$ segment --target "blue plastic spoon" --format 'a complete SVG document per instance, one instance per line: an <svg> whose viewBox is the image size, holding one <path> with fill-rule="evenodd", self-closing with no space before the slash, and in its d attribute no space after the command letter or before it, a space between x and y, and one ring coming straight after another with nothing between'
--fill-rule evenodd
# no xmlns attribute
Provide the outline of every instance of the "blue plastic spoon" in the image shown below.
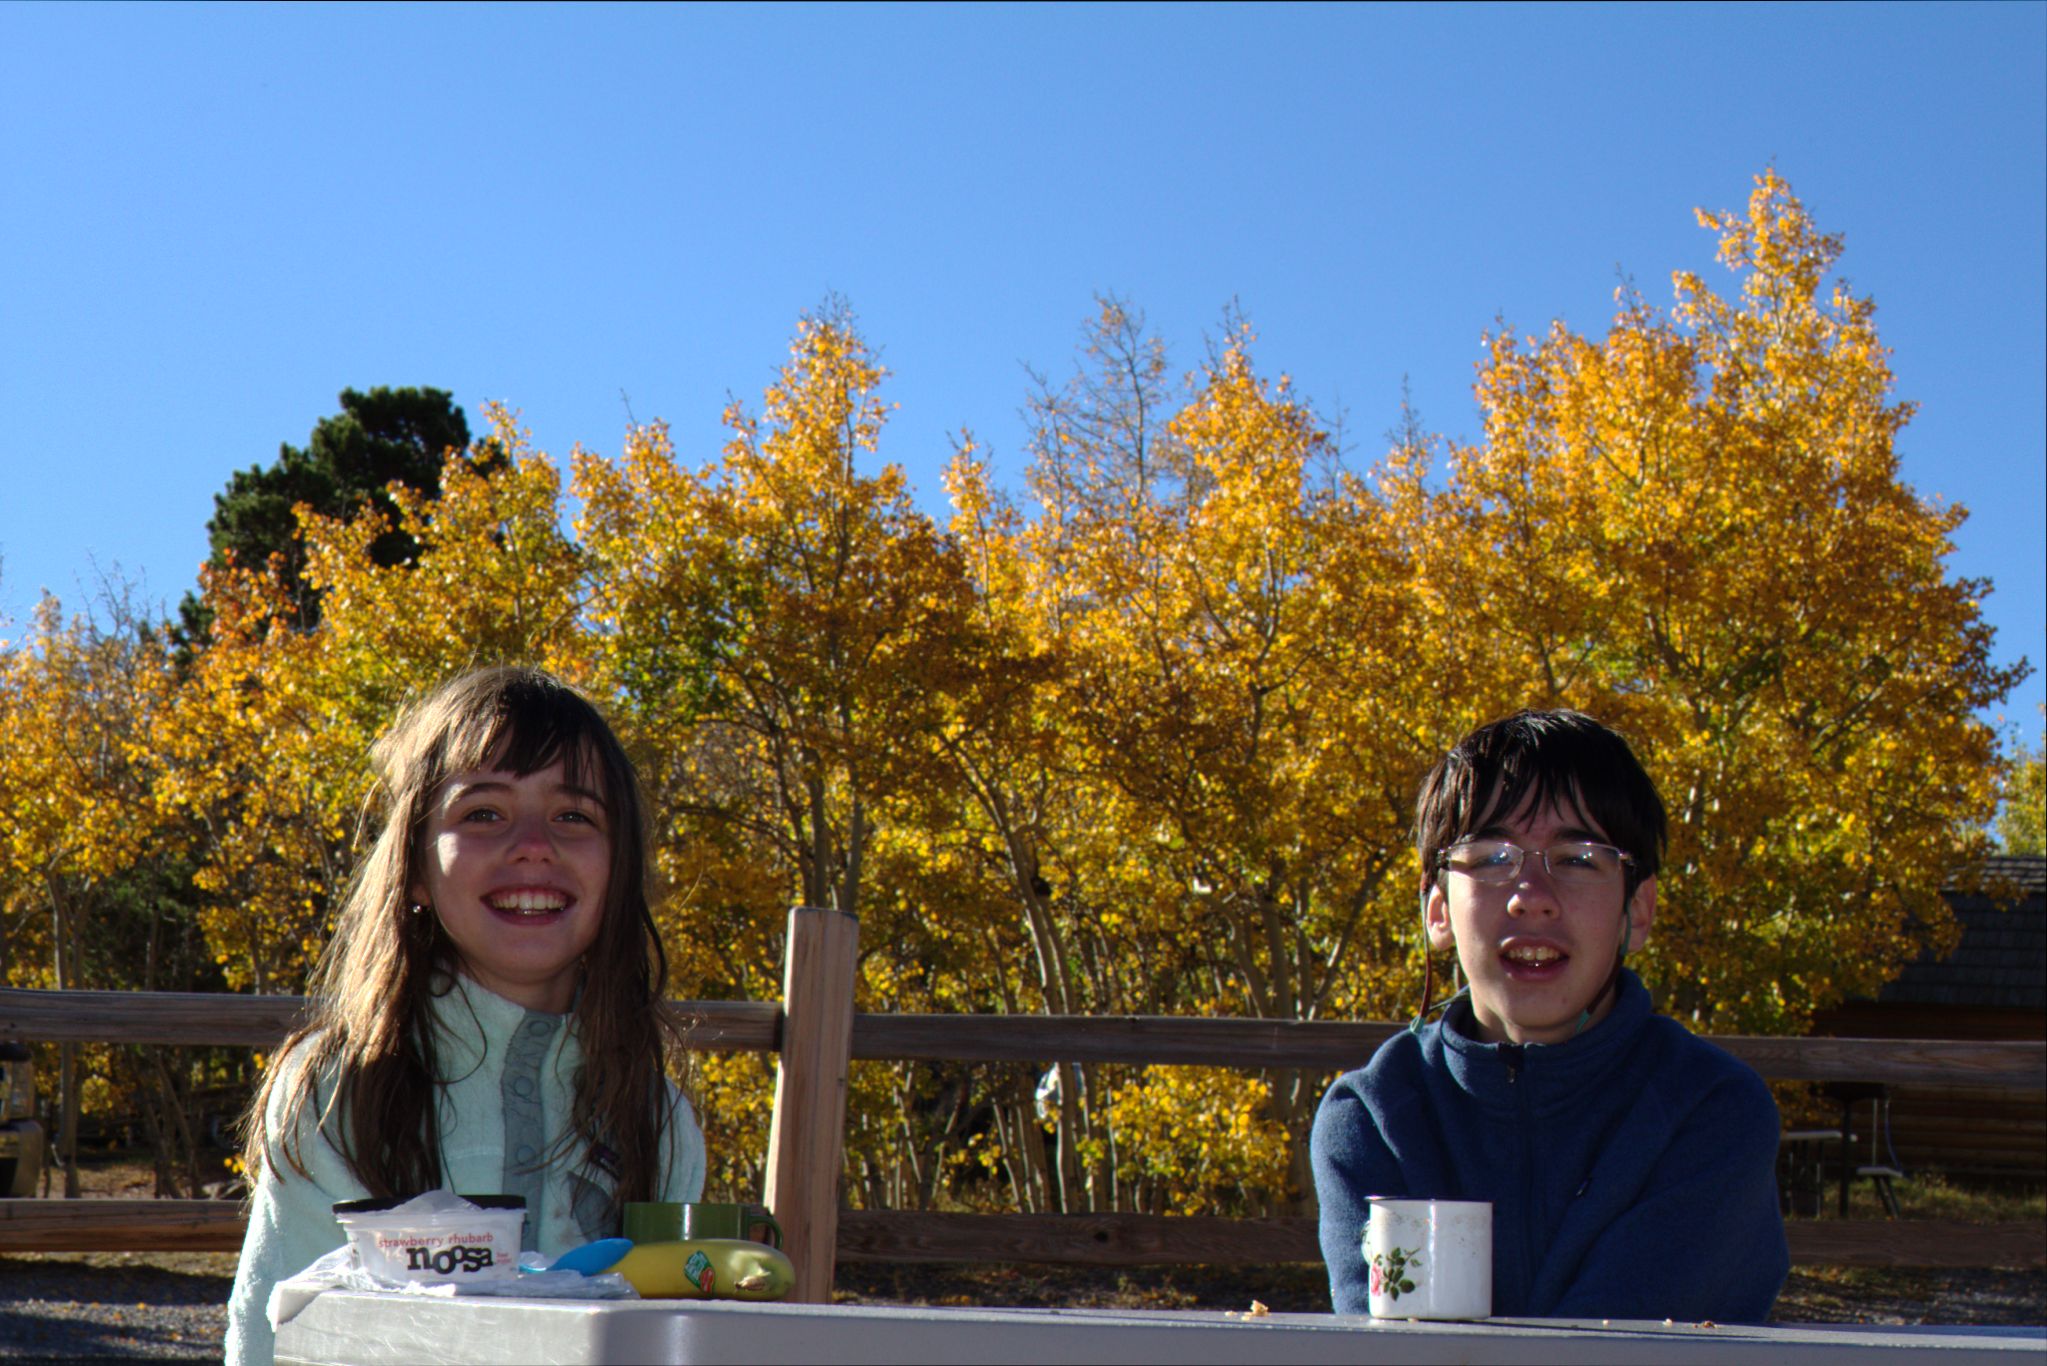
<svg viewBox="0 0 2047 1366"><path fill-rule="evenodd" d="M548 1269L555 1271L574 1271L586 1276L600 1274L618 1263L634 1246L632 1240L621 1237L613 1237L594 1241L571 1250L555 1260Z"/></svg>

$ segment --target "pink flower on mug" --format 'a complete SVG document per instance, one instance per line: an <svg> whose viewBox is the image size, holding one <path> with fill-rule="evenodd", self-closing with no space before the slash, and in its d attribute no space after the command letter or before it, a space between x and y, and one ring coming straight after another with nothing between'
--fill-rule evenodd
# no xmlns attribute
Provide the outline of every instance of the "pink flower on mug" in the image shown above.
<svg viewBox="0 0 2047 1366"><path fill-rule="evenodd" d="M1417 1287L1415 1281L1409 1277L1408 1272L1421 1267L1420 1248L1409 1250L1395 1246L1389 1253L1376 1254L1371 1258L1372 1274L1372 1293L1387 1296L1397 1301L1401 1293L1412 1293Z"/></svg>

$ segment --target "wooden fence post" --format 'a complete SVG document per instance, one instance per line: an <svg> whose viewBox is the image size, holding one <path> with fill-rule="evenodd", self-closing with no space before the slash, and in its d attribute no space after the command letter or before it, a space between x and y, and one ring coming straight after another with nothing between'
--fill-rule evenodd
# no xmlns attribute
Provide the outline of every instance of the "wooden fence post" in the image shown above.
<svg viewBox="0 0 2047 1366"><path fill-rule="evenodd" d="M769 1148L766 1202L782 1228L796 1275L791 1301L820 1304L830 1302L837 1237L839 1192L857 961L858 920L854 913L798 906L790 912L786 952L782 1034Z"/></svg>

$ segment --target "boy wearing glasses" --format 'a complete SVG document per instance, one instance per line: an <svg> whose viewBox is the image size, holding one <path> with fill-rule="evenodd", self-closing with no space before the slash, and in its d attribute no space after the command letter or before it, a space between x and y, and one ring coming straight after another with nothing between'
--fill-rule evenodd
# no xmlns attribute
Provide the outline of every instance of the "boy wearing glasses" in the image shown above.
<svg viewBox="0 0 2047 1366"><path fill-rule="evenodd" d="M1666 820L1656 789L1620 735L1575 711L1525 711L1478 729L1446 755L1424 781L1416 806L1423 919L1432 951L1455 949L1467 986L1429 1023L1430 978L1414 1026L1383 1045L1366 1067L1337 1079L1322 1101L1311 1142L1323 1247L1337 1313L1368 1312L1368 1274L1359 1248L1371 1195L1492 1202L1495 1316L1757 1322L1766 1319L1790 1266L1774 1177L1779 1118L1767 1086L1751 1068L1654 1012L1647 991L1623 959L1648 941Z"/></svg>

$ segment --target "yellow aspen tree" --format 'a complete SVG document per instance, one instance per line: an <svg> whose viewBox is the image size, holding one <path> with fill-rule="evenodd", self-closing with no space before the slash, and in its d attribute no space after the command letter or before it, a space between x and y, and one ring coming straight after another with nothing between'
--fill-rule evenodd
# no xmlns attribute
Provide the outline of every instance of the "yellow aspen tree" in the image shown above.
<svg viewBox="0 0 2047 1366"><path fill-rule="evenodd" d="M912 781L927 781L932 685L946 661L945 642L962 613L960 576L935 527L914 509L899 466L862 475L857 462L875 455L886 412L875 392L885 375L845 317L835 314L804 320L758 418L735 405L726 415L733 432L720 468L687 480L630 458L618 479L602 479L586 465L588 512L580 530L604 568L599 603L620 650L662 639L692 647L702 669L697 706L706 725L736 733L730 745L761 766L772 834L798 878L791 892L805 904L856 909L879 803ZM658 662L617 659L609 666L621 677L662 675ZM674 514L659 527L637 520L640 503ZM620 624L633 615L668 628L658 635Z"/></svg>
<svg viewBox="0 0 2047 1366"><path fill-rule="evenodd" d="M201 569L202 599L211 610L210 641L154 724L148 742L163 761L150 797L161 816L194 831L200 927L230 987L262 994L295 994L325 939L333 899L348 874L350 832L347 817L338 814L350 795L360 799L366 777L349 782L348 739L325 733L307 702L307 683L321 668L322 637L292 628L293 606L281 577L270 568L248 569L232 563Z"/></svg>
<svg viewBox="0 0 2047 1366"><path fill-rule="evenodd" d="M1131 1013L1143 1008L1127 965L1146 959L1146 946L1122 910L1131 892L1110 882L1121 825L1110 793L1080 775L1065 696L1071 682L1058 569L1033 559L1033 529L992 485L970 436L959 447L945 477L954 509L950 530L965 559L975 612L969 650L940 740L953 780L924 822L932 831L957 828L949 877L955 895L985 901L988 918L975 922L982 949L975 984L984 1009L1064 1015ZM1002 1167L1026 1212L1118 1208L1115 1138L1105 1103L1116 1068L1083 1069L1057 1060L1056 1142L1047 1149L1038 1122L1037 1077L1017 1070L992 1078L1000 1137L976 1154L981 1165Z"/></svg>
<svg viewBox="0 0 2047 1366"><path fill-rule="evenodd" d="M1398 802L1418 768L1409 728L1396 723L1410 663L1395 648L1406 612L1398 545L1379 502L1355 480L1338 491L1314 487L1331 438L1286 385L1258 377L1241 328L1220 345L1179 410L1150 432L1136 418L1161 411L1135 380L1079 393L1048 432L1035 480L1045 512L1037 538L1065 586L1060 612L1071 655L1066 724L1081 741L1075 768L1116 798L1123 857L1139 862L1149 894L1123 910L1151 926L1171 954L1176 1010L1311 1020L1357 1000L1357 957L1379 941L1380 889L1405 859ZM1274 1204L1309 1199L1305 1142L1322 1079L1288 1074L1265 1079L1287 1162L1257 1183ZM1121 316L1106 310L1095 335L1111 375L1143 376ZM1122 420L1091 411L1091 391L1124 404Z"/></svg>
<svg viewBox="0 0 2047 1366"><path fill-rule="evenodd" d="M619 463L578 462L579 534L589 562L592 665L643 738L659 737L654 785L665 867L688 894L673 923L683 955L716 972L736 994L771 996L778 990L783 919L791 902L860 912L867 944L862 1000L931 1000L922 983L950 906L913 905L876 878L878 864L916 864L927 844L908 813L947 784L936 741L970 615L966 580L953 544L913 505L900 467L860 468L877 457L887 411L876 392L886 376L842 309L803 319L757 416L734 404L725 415L732 433L719 462L694 471L679 467L664 428L637 429ZM856 1086L852 1124L875 1122L906 1081L901 1077ZM709 1065L719 1084L750 1081L745 1066Z"/></svg>
<svg viewBox="0 0 2047 1366"><path fill-rule="evenodd" d="M173 856L176 835L152 820L146 796L156 759L141 742L171 688L171 662L163 635L144 622L126 591L110 588L102 605L108 614L65 615L58 599L45 594L38 603L26 639L0 647L0 917L0 979L11 985L73 990L130 986L133 963L120 939L126 927L106 921L111 890L132 869ZM69 1043L60 1048L58 1137L67 1158L73 1158L83 1090L104 1091L115 1070L105 1047L81 1049ZM65 1195L78 1195L77 1164L66 1162Z"/></svg>
<svg viewBox="0 0 2047 1366"><path fill-rule="evenodd" d="M1633 735L1673 809L1673 843L1644 970L1674 1012L1708 1029L1783 1032L1850 993L1870 993L1924 947L1944 948L1956 932L1939 887L1981 851L1996 778L1994 735L1974 714L2005 696L2027 669L1994 667L1978 605L1988 585L1950 577L1944 563L1964 511L1919 497L1899 476L1897 441L1913 410L1897 399L1870 303L1834 276L1841 239L1821 233L1783 179L1766 172L1743 213L1700 214L1741 288L1731 301L1682 271L1668 318L1625 290L1609 334L1595 343L1556 326L1539 339L1493 336L1478 382L1486 439L1454 453L1437 551L1425 575L1459 638L1481 642L1492 657L1470 681L1499 710L1526 703L1583 706Z"/></svg>
<svg viewBox="0 0 2047 1366"><path fill-rule="evenodd" d="M2047 761L2047 744L2025 745L2022 741L2010 756L2008 770L2001 792L2001 805L1995 828L2000 852L2007 854L2047 854Z"/></svg>
<svg viewBox="0 0 2047 1366"><path fill-rule="evenodd" d="M550 457L533 450L511 411L489 404L491 436L477 448L486 458L453 452L444 469L438 498L394 481L387 491L398 509L395 527L373 507L346 522L310 515L301 518L307 550L307 580L322 592L322 614L338 616L329 633L345 693L377 728L387 723L395 703L468 669L506 661L538 665L575 679L585 670L578 617L584 592L581 553L563 532L560 473ZM411 563L380 564L373 548L394 529L420 547Z"/></svg>

